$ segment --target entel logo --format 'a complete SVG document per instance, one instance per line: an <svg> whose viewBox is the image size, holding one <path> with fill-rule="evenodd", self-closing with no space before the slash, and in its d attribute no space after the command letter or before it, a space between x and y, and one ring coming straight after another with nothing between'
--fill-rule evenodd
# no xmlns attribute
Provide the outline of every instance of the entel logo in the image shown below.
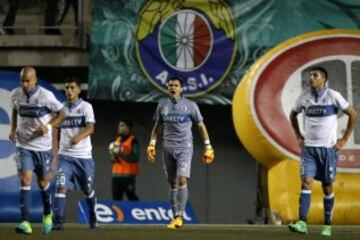
<svg viewBox="0 0 360 240"><path fill-rule="evenodd" d="M132 208L130 212L130 217L138 221L145 221L149 220L160 221L168 221L172 219L173 215L171 209L167 209L162 207L155 208ZM97 218L100 223L122 222L126 219L123 211L118 205L113 205L110 207L105 204L97 203L95 210L96 210ZM185 211L183 217L185 221L190 221L193 219L188 216Z"/></svg>

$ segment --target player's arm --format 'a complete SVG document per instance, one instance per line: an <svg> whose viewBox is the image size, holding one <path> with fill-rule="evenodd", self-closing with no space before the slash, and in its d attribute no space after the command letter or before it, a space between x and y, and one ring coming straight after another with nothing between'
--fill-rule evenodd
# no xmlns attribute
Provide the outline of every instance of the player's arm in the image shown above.
<svg viewBox="0 0 360 240"><path fill-rule="evenodd" d="M336 144L332 147L335 148L337 150L341 149L346 143L348 140L352 132L355 127L358 120L358 114L353 107L350 106L344 110L344 113L349 117L348 119L347 126L343 135L342 138L338 139Z"/></svg>
<svg viewBox="0 0 360 240"><path fill-rule="evenodd" d="M203 159L204 163L209 164L214 160L214 151L210 143L209 136L207 129L203 121L201 121L196 124L200 135L202 139L204 144L204 148Z"/></svg>
<svg viewBox="0 0 360 240"><path fill-rule="evenodd" d="M295 133L299 144L301 148L304 146L304 138L302 134L301 133L297 117L299 113L293 110L292 110L289 117L291 122L292 127Z"/></svg>
<svg viewBox="0 0 360 240"><path fill-rule="evenodd" d="M15 109L12 110L11 123L11 128L9 136L9 139L14 142L17 140L17 135L16 131L17 127L17 110Z"/></svg>
<svg viewBox="0 0 360 240"><path fill-rule="evenodd" d="M147 154L148 160L150 163L154 163L155 161L156 150L155 149L157 140L161 134L163 126L164 125L157 121L154 126L151 133L151 137L150 142L147 148Z"/></svg>
<svg viewBox="0 0 360 240"><path fill-rule="evenodd" d="M95 124L93 123L86 123L85 129L79 133L80 134L73 136L71 140L71 144L76 144L80 142L83 139L91 135L95 132Z"/></svg>
<svg viewBox="0 0 360 240"><path fill-rule="evenodd" d="M45 134L53 128L59 125L64 119L66 115L66 113L64 109L62 109L62 110L55 114L51 120L45 125L41 125L36 131L37 132L41 135Z"/></svg>

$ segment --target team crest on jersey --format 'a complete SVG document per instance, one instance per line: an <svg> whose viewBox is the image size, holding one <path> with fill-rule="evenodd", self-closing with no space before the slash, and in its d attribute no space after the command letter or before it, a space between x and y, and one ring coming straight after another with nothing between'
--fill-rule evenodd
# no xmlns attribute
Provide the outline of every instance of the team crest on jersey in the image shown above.
<svg viewBox="0 0 360 240"><path fill-rule="evenodd" d="M136 36L137 44L137 56L141 67L146 76L155 87L165 92L167 91L166 81L171 77L180 76L185 80L184 87L184 95L189 96L196 96L204 94L219 85L229 72L233 64L236 52L236 37L235 24L231 12L222 0L203 1L179 0L172 0L168 1L152 0L145 6L140 14Z"/></svg>
<svg viewBox="0 0 360 240"><path fill-rule="evenodd" d="M168 107L164 107L162 113L163 115L167 116L169 112L169 111Z"/></svg>
<svg viewBox="0 0 360 240"><path fill-rule="evenodd" d="M181 109L183 112L187 112L188 109L187 106L183 105L181 108Z"/></svg>

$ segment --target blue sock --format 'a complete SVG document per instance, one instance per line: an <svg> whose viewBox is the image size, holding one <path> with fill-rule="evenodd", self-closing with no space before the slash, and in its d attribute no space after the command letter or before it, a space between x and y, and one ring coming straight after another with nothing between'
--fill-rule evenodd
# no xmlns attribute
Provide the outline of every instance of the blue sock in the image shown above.
<svg viewBox="0 0 360 240"><path fill-rule="evenodd" d="M302 188L300 196L300 202L299 200L300 205L299 208L299 217L302 221L306 222L307 220L308 211L310 206L311 200L311 190L307 190L303 189Z"/></svg>
<svg viewBox="0 0 360 240"><path fill-rule="evenodd" d="M54 216L55 222L56 223L63 223L64 215L65 206L66 202L66 194L64 193L56 193L55 196L54 208L54 212L55 218Z"/></svg>
<svg viewBox="0 0 360 240"><path fill-rule="evenodd" d="M21 187L20 198L20 207L22 219L24 221L30 221L30 218L29 207L31 203L31 186L23 186Z"/></svg>
<svg viewBox="0 0 360 240"><path fill-rule="evenodd" d="M86 201L89 209L90 221L96 216L95 211L96 199L95 195L95 191L91 191L93 192L87 197Z"/></svg>
<svg viewBox="0 0 360 240"><path fill-rule="evenodd" d="M323 205L324 203L324 224L327 225L331 225L332 218L332 214L334 205L334 193L331 194L327 196L324 196Z"/></svg>
<svg viewBox="0 0 360 240"><path fill-rule="evenodd" d="M51 192L50 183L48 183L48 185L43 189L42 189L41 193L43 204L43 214L46 215L50 214L51 212Z"/></svg>

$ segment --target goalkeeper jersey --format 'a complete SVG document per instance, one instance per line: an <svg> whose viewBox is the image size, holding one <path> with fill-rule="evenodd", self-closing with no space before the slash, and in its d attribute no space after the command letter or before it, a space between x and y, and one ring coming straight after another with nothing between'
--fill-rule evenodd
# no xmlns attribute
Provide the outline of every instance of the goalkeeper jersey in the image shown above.
<svg viewBox="0 0 360 240"><path fill-rule="evenodd" d="M198 107L196 103L186 98L182 97L181 99L177 100L172 99L168 98L160 100L157 107L154 118L156 122L163 124L163 133L164 147L180 148L192 146L192 124L197 123L203 121L203 118Z"/></svg>

